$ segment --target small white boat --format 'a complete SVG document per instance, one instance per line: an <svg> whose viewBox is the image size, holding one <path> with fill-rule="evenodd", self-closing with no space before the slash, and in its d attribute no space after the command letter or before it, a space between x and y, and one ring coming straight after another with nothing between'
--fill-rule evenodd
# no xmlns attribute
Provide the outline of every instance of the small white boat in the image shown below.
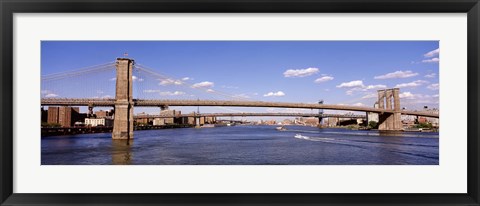
<svg viewBox="0 0 480 206"><path fill-rule="evenodd" d="M283 131L287 130L285 127L281 126L280 127L276 127L276 130Z"/></svg>
<svg viewBox="0 0 480 206"><path fill-rule="evenodd" d="M205 124L200 127L202 128L212 128L216 126L213 124Z"/></svg>

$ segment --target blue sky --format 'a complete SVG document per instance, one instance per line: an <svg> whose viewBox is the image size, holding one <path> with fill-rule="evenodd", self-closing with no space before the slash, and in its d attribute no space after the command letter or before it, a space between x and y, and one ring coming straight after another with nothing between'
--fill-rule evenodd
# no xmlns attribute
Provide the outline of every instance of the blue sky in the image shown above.
<svg viewBox="0 0 480 206"><path fill-rule="evenodd" d="M321 99L327 104L343 104L363 106L373 106L376 99L374 95L377 89L400 87L402 105L408 109L420 109L425 105L438 108L439 41L42 41L41 66L42 76L115 61L115 57L123 57L125 52L136 61L138 67L147 67L167 77L162 79L142 72L134 73L138 79L134 84L134 98L163 99L227 99L237 98L253 100L314 103ZM42 82L42 95L52 97L105 97L114 96L114 70L92 75L49 82ZM202 112L255 111L285 111L285 109L245 108L206 108ZM137 108L135 113L142 111L157 111ZM186 112L197 108L182 108ZM228 94L223 96L217 93Z"/></svg>

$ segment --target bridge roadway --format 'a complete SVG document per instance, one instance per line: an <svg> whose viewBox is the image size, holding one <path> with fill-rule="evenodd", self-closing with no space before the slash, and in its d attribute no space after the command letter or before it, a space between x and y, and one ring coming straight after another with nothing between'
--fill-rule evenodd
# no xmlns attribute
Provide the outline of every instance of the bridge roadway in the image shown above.
<svg viewBox="0 0 480 206"><path fill-rule="evenodd" d="M232 101L210 100L152 100L134 99L133 102L134 106L147 107L181 106L221 106L244 107L266 107L289 108L319 109L352 111L365 112L388 113L394 113L393 110L380 109L371 107L365 107L342 105L320 104L295 103L277 102L249 101ZM74 98L41 98L41 105L48 106L93 106L91 107L100 106L115 106L115 99L96 99ZM411 115L438 118L440 114L436 113L402 110L401 113L405 115Z"/></svg>
<svg viewBox="0 0 480 206"><path fill-rule="evenodd" d="M319 114L311 113L203 113L197 114L189 113L191 114L169 115L137 115L133 118L162 118L185 117L200 117L198 116L205 117L231 117L258 116L274 116L285 117L289 116L302 117L319 117ZM366 115L343 114L322 114L321 117L328 117L349 118L366 118Z"/></svg>

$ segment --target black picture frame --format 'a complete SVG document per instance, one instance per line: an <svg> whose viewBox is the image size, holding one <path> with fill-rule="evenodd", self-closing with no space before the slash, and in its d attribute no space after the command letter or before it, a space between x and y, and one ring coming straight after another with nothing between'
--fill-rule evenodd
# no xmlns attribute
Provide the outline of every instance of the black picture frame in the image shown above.
<svg viewBox="0 0 480 206"><path fill-rule="evenodd" d="M480 205L479 194L479 149L478 132L480 128L478 124L479 74L479 20L480 6L478 0L367 0L244 0L121 0L87 0L83 1L75 0L0 0L1 20L1 48L0 52L1 74L0 112L1 116L0 131L0 185L1 205L380 205ZM14 106L13 97L13 14L18 13L118 13L116 12L136 13L155 12L178 13L205 13L209 12L218 13L232 12L239 13L315 13L319 12L352 13L467 13L468 23L468 156L468 192L464 194L27 194L13 193L13 118L13 110Z"/></svg>

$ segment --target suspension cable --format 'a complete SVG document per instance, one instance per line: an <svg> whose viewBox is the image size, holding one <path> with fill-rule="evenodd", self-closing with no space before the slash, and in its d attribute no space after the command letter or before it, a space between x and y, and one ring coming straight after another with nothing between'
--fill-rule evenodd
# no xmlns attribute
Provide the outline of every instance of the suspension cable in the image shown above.
<svg viewBox="0 0 480 206"><path fill-rule="evenodd" d="M150 74L158 77L163 80L167 80L175 82L179 82L181 84L176 84L185 87L187 87L201 91L211 94L213 93L219 95L233 99L248 100L252 100L250 99L230 94L216 90L210 89L205 89L194 87L193 86L193 85L181 80L176 79L160 73L155 71L152 69L144 65L138 64L137 63L137 68L141 71L143 71Z"/></svg>

